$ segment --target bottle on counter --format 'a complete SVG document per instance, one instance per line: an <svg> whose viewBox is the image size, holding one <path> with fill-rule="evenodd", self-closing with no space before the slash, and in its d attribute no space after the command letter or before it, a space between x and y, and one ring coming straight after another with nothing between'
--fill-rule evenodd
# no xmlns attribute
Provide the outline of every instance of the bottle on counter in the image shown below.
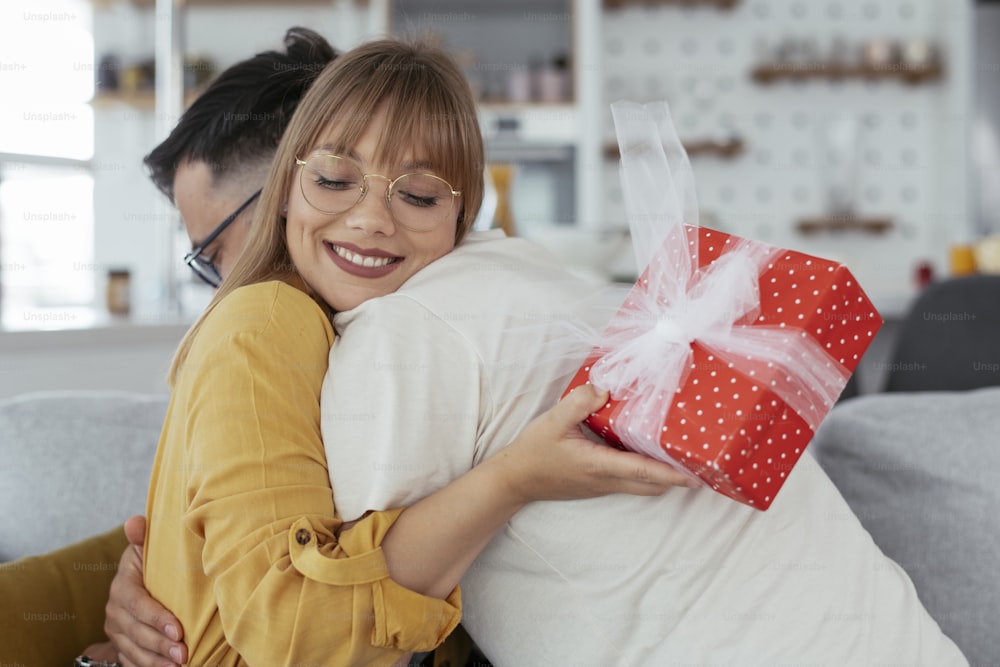
<svg viewBox="0 0 1000 667"><path fill-rule="evenodd" d="M130 273L128 269L121 268L108 270L107 291L106 295L108 312L113 315L122 316L129 316L131 309L131 294Z"/></svg>

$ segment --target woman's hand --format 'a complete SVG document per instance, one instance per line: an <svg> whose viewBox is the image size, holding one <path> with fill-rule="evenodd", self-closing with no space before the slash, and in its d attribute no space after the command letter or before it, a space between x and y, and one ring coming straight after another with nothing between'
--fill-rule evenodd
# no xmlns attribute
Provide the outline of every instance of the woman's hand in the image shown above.
<svg viewBox="0 0 1000 667"><path fill-rule="evenodd" d="M179 665L187 661L187 648L181 641L183 628L177 618L150 596L144 585L142 569L142 550L145 533L145 517L135 515L125 522L125 531L130 544L122 555L117 572L112 582L108 603L106 609L105 632L111 640L118 655L118 661L125 667L161 667L165 665Z"/></svg>
<svg viewBox="0 0 1000 667"><path fill-rule="evenodd" d="M659 495L672 486L701 487L700 483L667 464L637 453L622 451L589 439L584 435L580 422L604 405L608 398L608 393L588 384L576 388L554 407L532 420L512 443L492 458L492 465L502 466L506 482L517 500L524 503L540 500L561 500L587 498L619 493L648 496Z"/></svg>

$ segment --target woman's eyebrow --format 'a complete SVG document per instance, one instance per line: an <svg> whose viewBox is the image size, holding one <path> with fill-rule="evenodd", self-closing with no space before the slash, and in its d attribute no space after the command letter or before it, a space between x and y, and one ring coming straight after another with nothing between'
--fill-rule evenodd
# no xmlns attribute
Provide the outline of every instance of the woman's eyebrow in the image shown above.
<svg viewBox="0 0 1000 667"><path fill-rule="evenodd" d="M339 154L342 149L337 147L332 144L325 143L315 147L312 151L314 153L323 152L333 154Z"/></svg>

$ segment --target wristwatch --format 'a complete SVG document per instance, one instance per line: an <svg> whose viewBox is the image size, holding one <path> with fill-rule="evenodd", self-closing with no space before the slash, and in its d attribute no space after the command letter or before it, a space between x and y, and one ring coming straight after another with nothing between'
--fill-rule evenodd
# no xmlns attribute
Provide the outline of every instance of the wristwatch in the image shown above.
<svg viewBox="0 0 1000 667"><path fill-rule="evenodd" d="M120 663L116 662L108 662L92 659L85 655L82 655L75 658L74 667L121 667Z"/></svg>

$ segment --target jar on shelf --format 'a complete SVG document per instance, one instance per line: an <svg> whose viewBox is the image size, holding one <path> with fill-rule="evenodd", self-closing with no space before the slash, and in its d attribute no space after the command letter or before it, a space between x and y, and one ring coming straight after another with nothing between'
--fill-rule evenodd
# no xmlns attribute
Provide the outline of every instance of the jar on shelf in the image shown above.
<svg viewBox="0 0 1000 667"><path fill-rule="evenodd" d="M561 54L554 57L550 64L538 70L537 75L536 89L540 101L550 103L564 102L568 96L569 75L567 57Z"/></svg>
<svg viewBox="0 0 1000 667"><path fill-rule="evenodd" d="M973 274L977 272L976 260L974 252L974 245L967 243L962 243L958 244L953 244L949 249L949 269L952 276L961 276Z"/></svg>
<svg viewBox="0 0 1000 667"><path fill-rule="evenodd" d="M126 269L109 269L108 274L106 298L108 312L113 315L126 316L130 314L131 308L131 296L130 271Z"/></svg>

